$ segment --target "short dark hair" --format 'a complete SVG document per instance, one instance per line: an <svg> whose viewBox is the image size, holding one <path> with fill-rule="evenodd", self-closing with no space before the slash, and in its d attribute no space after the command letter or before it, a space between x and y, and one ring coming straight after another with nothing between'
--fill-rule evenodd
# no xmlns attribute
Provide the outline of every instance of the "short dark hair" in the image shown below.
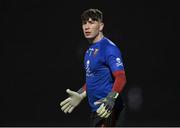
<svg viewBox="0 0 180 128"><path fill-rule="evenodd" d="M93 21L99 21L103 22L103 14L100 10L96 9L89 9L85 10L81 15L81 18L82 22L85 22L89 20L90 17Z"/></svg>

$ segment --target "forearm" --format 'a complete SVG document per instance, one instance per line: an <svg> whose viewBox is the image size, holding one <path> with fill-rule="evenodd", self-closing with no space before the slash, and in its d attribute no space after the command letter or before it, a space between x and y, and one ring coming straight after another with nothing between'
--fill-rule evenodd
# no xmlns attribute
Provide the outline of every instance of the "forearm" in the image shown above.
<svg viewBox="0 0 180 128"><path fill-rule="evenodd" d="M77 92L82 95L83 98L87 97L86 96L86 82Z"/></svg>
<svg viewBox="0 0 180 128"><path fill-rule="evenodd" d="M121 70L123 71L117 71L113 72L113 75L115 79L115 81L113 85L112 91L114 92L121 93L126 83L126 80L125 71Z"/></svg>
<svg viewBox="0 0 180 128"><path fill-rule="evenodd" d="M86 91L85 91L81 93L81 95L84 99L86 96Z"/></svg>

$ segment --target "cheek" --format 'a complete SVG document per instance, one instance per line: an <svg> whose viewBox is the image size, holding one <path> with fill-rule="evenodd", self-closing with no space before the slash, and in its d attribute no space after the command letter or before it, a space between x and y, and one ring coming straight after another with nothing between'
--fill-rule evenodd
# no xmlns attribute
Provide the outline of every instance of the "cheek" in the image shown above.
<svg viewBox="0 0 180 128"><path fill-rule="evenodd" d="M94 31L96 34L99 33L99 27L95 27L97 28L94 28Z"/></svg>
<svg viewBox="0 0 180 128"><path fill-rule="evenodd" d="M86 31L84 30L86 29L82 28L83 33Z"/></svg>
<svg viewBox="0 0 180 128"><path fill-rule="evenodd" d="M82 24L82 29L85 30L85 26L83 25Z"/></svg>
<svg viewBox="0 0 180 128"><path fill-rule="evenodd" d="M93 31L97 32L98 30L99 32L99 26L93 26Z"/></svg>

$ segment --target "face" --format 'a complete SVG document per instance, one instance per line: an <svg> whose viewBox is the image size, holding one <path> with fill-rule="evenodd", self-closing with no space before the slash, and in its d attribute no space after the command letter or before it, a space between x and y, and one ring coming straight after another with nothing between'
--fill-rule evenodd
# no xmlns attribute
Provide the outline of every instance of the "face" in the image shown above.
<svg viewBox="0 0 180 128"><path fill-rule="evenodd" d="M102 30L103 28L103 23L99 21L93 21L90 17L88 21L82 23L83 32L85 37L85 38L90 39L95 39L99 34Z"/></svg>

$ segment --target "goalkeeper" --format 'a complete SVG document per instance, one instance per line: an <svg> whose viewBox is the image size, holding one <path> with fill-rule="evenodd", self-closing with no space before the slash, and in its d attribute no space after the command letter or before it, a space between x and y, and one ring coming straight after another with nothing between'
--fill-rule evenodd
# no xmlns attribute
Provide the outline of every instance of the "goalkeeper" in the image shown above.
<svg viewBox="0 0 180 128"><path fill-rule="evenodd" d="M88 101L92 111L91 120L91 126L95 127L99 127L103 126L107 127L111 126L115 126L118 118L124 106L123 99L122 101L121 94L126 82L126 78L120 49L110 40L104 36L102 31L104 26L103 19L103 15L101 11L97 9L88 9L83 12L81 16L83 32L86 39L89 41L90 45L85 54L84 61L84 65L86 72L86 83L77 92L69 89L65 90L69 95L69 97L60 103L61 109L64 113L71 113L80 103L87 95Z"/></svg>

